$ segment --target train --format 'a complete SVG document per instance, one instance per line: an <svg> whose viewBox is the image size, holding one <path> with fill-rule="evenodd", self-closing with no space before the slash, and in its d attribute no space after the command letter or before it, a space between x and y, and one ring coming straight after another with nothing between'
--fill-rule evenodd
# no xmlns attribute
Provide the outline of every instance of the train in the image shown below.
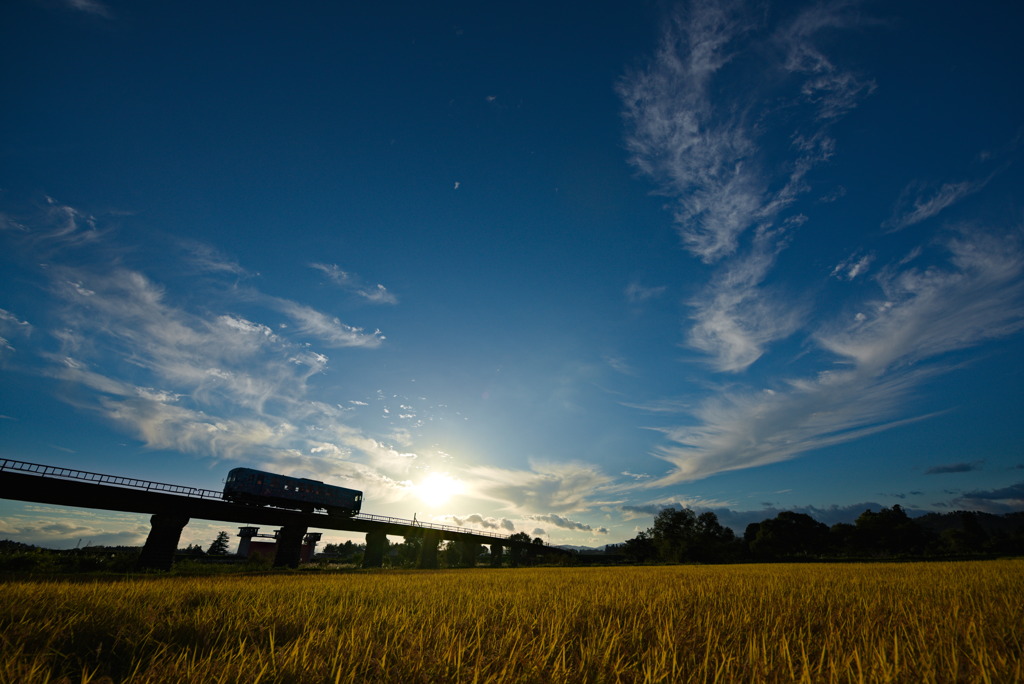
<svg viewBox="0 0 1024 684"><path fill-rule="evenodd" d="M227 501L242 504L297 509L307 513L323 508L331 516L350 517L359 513L363 495L361 491L341 487L306 478L296 478L249 468L239 467L228 471L222 497Z"/></svg>

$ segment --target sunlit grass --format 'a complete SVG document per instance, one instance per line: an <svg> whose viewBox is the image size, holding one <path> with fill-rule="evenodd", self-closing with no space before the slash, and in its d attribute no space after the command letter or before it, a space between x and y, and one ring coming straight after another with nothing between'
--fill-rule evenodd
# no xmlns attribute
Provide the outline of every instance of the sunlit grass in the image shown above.
<svg viewBox="0 0 1024 684"><path fill-rule="evenodd" d="M665 567L491 569L451 571L392 571L342 574L141 578L112 583L8 582L0 596L0 679L4 682L185 682L687 682L691 681L982 682L1024 681L1024 561L925 564L681 566Z"/></svg>

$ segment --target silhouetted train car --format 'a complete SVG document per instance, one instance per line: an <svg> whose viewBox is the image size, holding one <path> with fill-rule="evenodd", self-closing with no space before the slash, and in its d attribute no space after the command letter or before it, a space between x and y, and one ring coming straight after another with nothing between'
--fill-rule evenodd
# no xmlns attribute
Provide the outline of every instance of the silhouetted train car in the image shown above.
<svg viewBox="0 0 1024 684"><path fill-rule="evenodd" d="M223 498L231 502L255 505L268 505L311 512L315 509L326 509L328 514L347 517L357 514L361 508L362 492L304 478L297 478L246 468L235 468L229 471L224 487Z"/></svg>

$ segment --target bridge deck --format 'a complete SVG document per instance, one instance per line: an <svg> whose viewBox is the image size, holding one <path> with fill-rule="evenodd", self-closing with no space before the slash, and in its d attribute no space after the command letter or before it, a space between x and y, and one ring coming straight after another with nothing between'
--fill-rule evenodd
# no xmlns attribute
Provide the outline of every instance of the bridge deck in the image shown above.
<svg viewBox="0 0 1024 684"><path fill-rule="evenodd" d="M224 501L220 492L216 491L12 460L4 459L0 461L0 498L50 504L148 514L169 514L248 525L297 525L307 527L362 532L383 532L390 535L410 535L433 529L441 539L492 544L503 542L505 546L519 544L498 533L364 513L348 518L263 506L252 506ZM544 552L569 553L565 550L545 546Z"/></svg>

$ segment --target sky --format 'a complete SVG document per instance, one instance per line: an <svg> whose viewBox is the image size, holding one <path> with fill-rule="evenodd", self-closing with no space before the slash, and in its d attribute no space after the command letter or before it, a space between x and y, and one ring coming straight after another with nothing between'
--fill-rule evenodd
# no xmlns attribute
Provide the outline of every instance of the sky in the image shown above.
<svg viewBox="0 0 1024 684"><path fill-rule="evenodd" d="M736 530L789 509L831 524L897 503L909 511L1024 511L1024 193L1024 44L1019 39L1024 5L999 1L817 2L220 2L11 0L0 12L0 458L219 490L229 469L244 465L363 490L365 512L541 537L549 543L598 547L631 538L668 505L711 511ZM149 527L147 516L0 501L0 537L57 548L88 544L141 544ZM192 521L181 542L207 545L226 523Z"/></svg>

